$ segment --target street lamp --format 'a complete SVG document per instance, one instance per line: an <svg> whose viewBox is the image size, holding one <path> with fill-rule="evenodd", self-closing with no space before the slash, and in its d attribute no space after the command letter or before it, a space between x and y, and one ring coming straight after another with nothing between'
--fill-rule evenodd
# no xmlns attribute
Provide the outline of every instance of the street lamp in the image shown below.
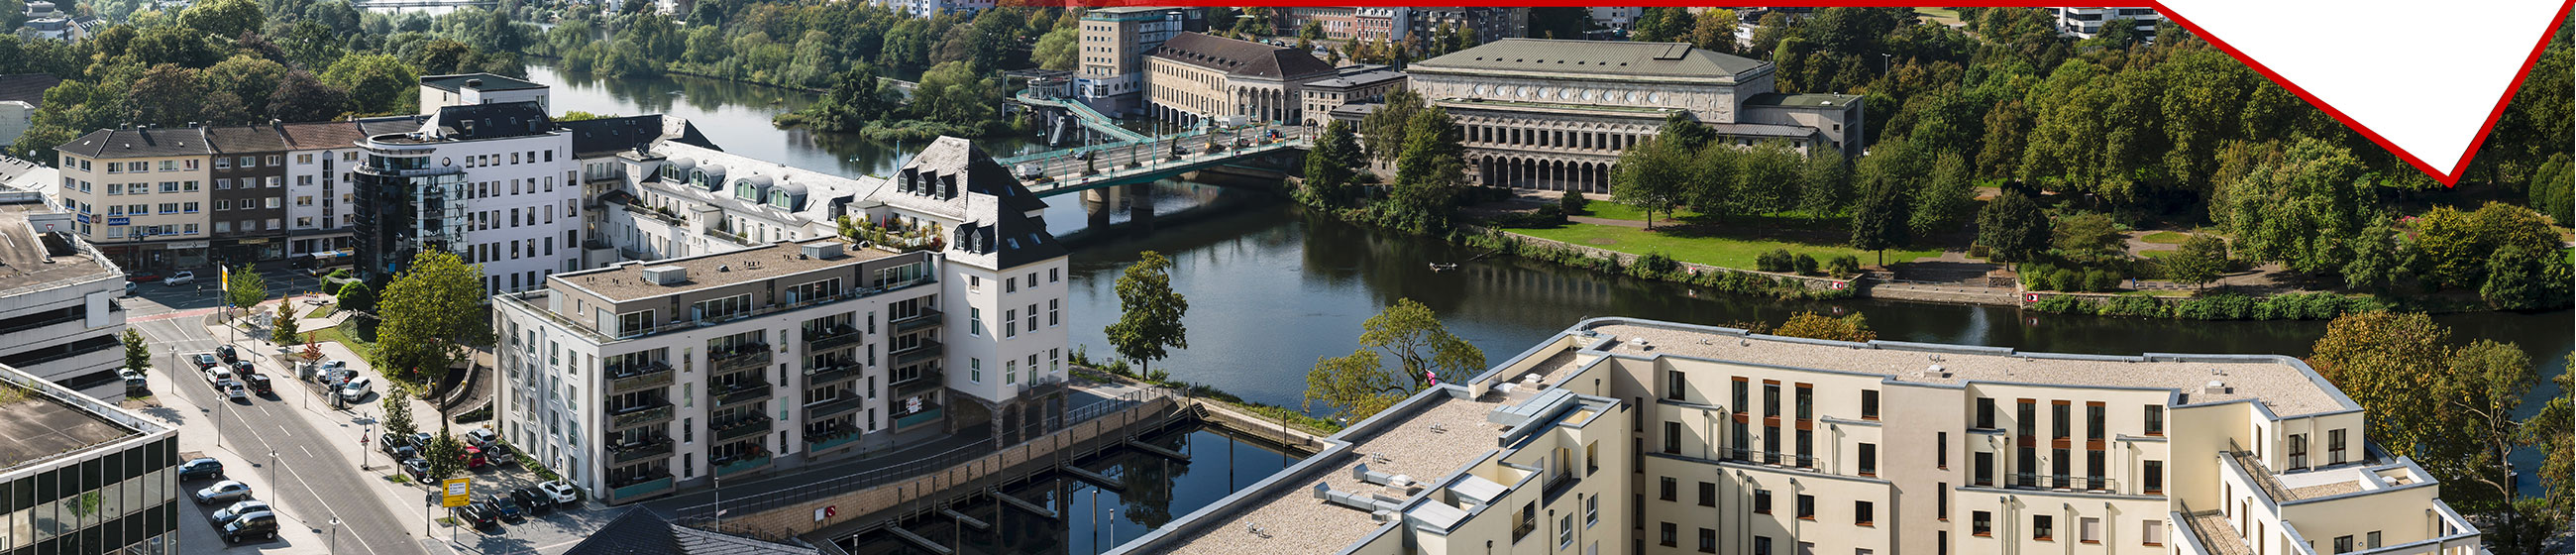
<svg viewBox="0 0 2576 555"><path fill-rule="evenodd" d="M329 554L336 555L336 536L342 521L333 516L328 523L331 527Z"/></svg>

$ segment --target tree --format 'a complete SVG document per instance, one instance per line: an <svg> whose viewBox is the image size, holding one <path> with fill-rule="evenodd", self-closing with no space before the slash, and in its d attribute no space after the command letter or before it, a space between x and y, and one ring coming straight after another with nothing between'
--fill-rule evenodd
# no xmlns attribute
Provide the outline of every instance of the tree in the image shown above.
<svg viewBox="0 0 2576 555"><path fill-rule="evenodd" d="M1374 349L1398 363L1398 374L1412 379L1413 390L1425 387L1438 376L1455 380L1485 367L1485 357L1481 350L1450 332L1430 308L1408 298L1400 298L1391 306L1364 322L1360 343L1363 349Z"/></svg>
<svg viewBox="0 0 2576 555"><path fill-rule="evenodd" d="M1445 230L1448 226L1457 190L1466 184L1464 154L1457 127L1443 108L1431 107L1415 113L1406 131L1404 149L1397 161L1397 175L1386 199L1372 206L1381 224L1418 234Z"/></svg>
<svg viewBox="0 0 2576 555"><path fill-rule="evenodd" d="M151 366L152 355L149 346L136 328L129 327L122 333L121 338L124 349L124 368L139 371L148 370Z"/></svg>
<svg viewBox="0 0 2576 555"><path fill-rule="evenodd" d="M225 299L230 306L247 311L267 299L268 289L263 278L245 264L227 273L223 283Z"/></svg>
<svg viewBox="0 0 2576 555"><path fill-rule="evenodd" d="M1884 250L1902 245L1910 240L1908 222L1908 191L1891 183L1882 183L1865 191L1859 203L1853 207L1851 245L1855 248L1877 252L1877 264L1885 265Z"/></svg>
<svg viewBox="0 0 2576 555"><path fill-rule="evenodd" d="M416 92L418 71L394 56L387 54L351 54L331 64L321 76L322 81L335 88L348 91L353 111L375 114L406 113L415 111L418 98Z"/></svg>
<svg viewBox="0 0 2576 555"><path fill-rule="evenodd" d="M275 85L272 93L265 98L266 112L272 118L297 122L326 121L335 118L346 110L349 101L347 92L322 82L309 73L301 70L286 72Z"/></svg>
<svg viewBox="0 0 2576 555"><path fill-rule="evenodd" d="M253 0L216 0L210 2L195 4L180 13L179 21L181 25L192 28L206 35L217 37L236 37L246 32L257 31L267 18L263 15L260 4Z"/></svg>
<svg viewBox="0 0 2576 555"><path fill-rule="evenodd" d="M1849 201L1851 177L1847 161L1840 153L1813 148L1807 155L1800 170L1799 183L1800 195L1799 208L1811 219L1829 218L1840 213Z"/></svg>
<svg viewBox="0 0 2576 555"><path fill-rule="evenodd" d="M382 418L385 433L391 434L398 438L408 438L418 432L417 424L413 420L411 412L411 395L408 389L401 387L388 387L380 402L383 411Z"/></svg>
<svg viewBox="0 0 2576 555"><path fill-rule="evenodd" d="M2423 314L2383 311L2348 313L2330 323L2326 333L2315 343L2309 363L2324 377L2333 382L2338 389L2370 412L2365 435L2394 454L2428 462L2431 454L2427 448L2443 435L2436 409L2445 406L2442 372L2432 370L2448 367L2450 331Z"/></svg>
<svg viewBox="0 0 2576 555"><path fill-rule="evenodd" d="M446 424L442 421L441 430L424 450L423 456L428 464L425 479L428 483L439 483L466 470L465 445L449 433Z"/></svg>
<svg viewBox="0 0 2576 555"><path fill-rule="evenodd" d="M2514 481L2506 475L2505 458L2523 445L2515 416L2523 399L2541 381L2526 353L2516 345L2481 339L2450 352L2433 397L2444 404L2416 409L2431 412L2441 432L2429 435L2421 463L2449 483L2459 484L2469 498L2493 501L2514 497Z"/></svg>
<svg viewBox="0 0 2576 555"><path fill-rule="evenodd" d="M2398 248L2396 234L2388 217L2380 216L2353 238L2353 256L2340 269L2348 288L2381 293L2398 281L2409 265Z"/></svg>
<svg viewBox="0 0 2576 555"><path fill-rule="evenodd" d="M1305 160L1303 193L1307 196L1307 202L1321 206L1336 207L1345 206L1350 199L1347 189L1359 171L1366 163L1366 159L1348 123L1335 119L1327 124Z"/></svg>
<svg viewBox="0 0 2576 555"><path fill-rule="evenodd" d="M1425 100L1417 93L1401 89L1388 92L1384 102L1379 108L1362 119L1357 132L1361 134L1370 157L1381 162L1393 162L1399 158L1407 144L1406 133L1414 116L1425 109Z"/></svg>
<svg viewBox="0 0 2576 555"><path fill-rule="evenodd" d="M1991 258L1998 261L2017 262L2027 261L2037 254L2046 250L2053 232L2050 219L2038 202L2017 191L2006 191L1987 204L1980 212L1978 222L1978 243L1986 246Z"/></svg>
<svg viewBox="0 0 2576 555"><path fill-rule="evenodd" d="M2224 186L2226 205L2224 221L2237 239L2237 251L2249 260L2280 261L2293 270L2301 272L2335 272L2352 257L2351 243L2372 220L2367 193L2372 186L2363 164L2344 148L2318 139L2302 139L2287 150L2279 161L2258 166L2248 175ZM2484 262L2481 257L2468 263Z"/></svg>
<svg viewBox="0 0 2576 555"><path fill-rule="evenodd" d="M2052 246L2065 256L2078 261L2097 262L2125 256L2126 242L2116 225L2107 214L2095 213L2082 213L2059 218L2055 223Z"/></svg>
<svg viewBox="0 0 2576 555"><path fill-rule="evenodd" d="M282 347L294 344L303 340L299 329L298 316L295 309L290 302L281 302L271 331L271 342Z"/></svg>
<svg viewBox="0 0 2576 555"><path fill-rule="evenodd" d="M2551 305L2552 289L2567 286L2566 280L2550 280L2546 277L2548 261L2553 258L2564 261L2565 253L2556 249L2535 252L2522 244L2510 244L2492 252L2486 261L2486 278L2479 290L2480 297L2492 308L2500 310L2519 310L2541 308Z"/></svg>
<svg viewBox="0 0 2576 555"><path fill-rule="evenodd" d="M2224 271L2228 261L2227 247L2224 240L2209 234L2195 234L2186 241L2175 255L2164 260L2164 266L2169 277L2178 282L2201 286L2214 280Z"/></svg>
<svg viewBox="0 0 2576 555"><path fill-rule="evenodd" d="M153 66L131 82L125 97L127 117L136 122L173 126L192 121L200 112L200 105L204 92L199 71L174 64L165 63Z"/></svg>
<svg viewBox="0 0 2576 555"><path fill-rule="evenodd" d="M1803 311L1796 314L1771 333L1780 336L1855 342L1867 342L1876 339L1875 332L1869 329L1864 318L1857 313L1841 318L1828 317L1811 311Z"/></svg>
<svg viewBox="0 0 2576 555"><path fill-rule="evenodd" d="M1078 31L1073 28L1059 28L1048 32L1039 38L1032 50L1031 59L1041 68L1055 70L1073 70L1077 64L1079 56Z"/></svg>
<svg viewBox="0 0 2576 555"><path fill-rule="evenodd" d="M1559 200L1560 212L1569 216L1587 214L1589 201L1581 191L1568 190L1561 194Z"/></svg>
<svg viewBox="0 0 2576 555"><path fill-rule="evenodd" d="M406 268L386 286L376 312L380 319L374 367L387 375L412 382L441 375L457 361L464 360L467 348L490 342L489 324L484 311L471 309L483 303L482 271L479 266L465 264L456 254L429 249L414 256Z"/></svg>
<svg viewBox="0 0 2576 555"><path fill-rule="evenodd" d="M1937 157L1929 179L1916 197L1910 217L1909 227L1916 237L1928 237L1951 229L1971 216L1976 209L1976 192L1972 174L1965 158L1957 153L1945 152Z"/></svg>
<svg viewBox="0 0 2576 555"><path fill-rule="evenodd" d="M374 307L372 290L361 281L350 281L341 286L335 296L335 301L342 310L372 310Z"/></svg>
<svg viewBox="0 0 2576 555"><path fill-rule="evenodd" d="M1169 273L1173 263L1157 251L1146 251L1115 281L1121 307L1120 319L1103 330L1107 338L1122 357L1139 362L1149 375L1151 362L1167 357L1169 348L1188 348L1186 327L1182 320L1188 309L1187 299L1172 289Z"/></svg>
<svg viewBox="0 0 2576 555"><path fill-rule="evenodd" d="M1611 195L1612 201L1637 207L1645 212L1647 229L1653 229L1655 213L1660 211L1669 215L1690 193L1692 152L1678 139L1658 136L1624 152L1612 168Z"/></svg>
<svg viewBox="0 0 2576 555"><path fill-rule="evenodd" d="M1309 411L1314 403L1321 402L1334 410L1332 416L1345 422L1369 417L1402 400L1409 391L1402 379L1386 370L1377 351L1360 349L1344 357L1318 357L1317 363L1306 376L1306 386L1302 399L1303 406Z"/></svg>
<svg viewBox="0 0 2576 555"><path fill-rule="evenodd" d="M2566 368L2553 377L2558 395L2546 401L2541 410L2526 420L2520 428L2523 444L2535 446L2542 454L2543 461L2538 473L2544 492L2539 513L2548 517L2535 520L2565 524L2576 510L2576 360L2571 360Z"/></svg>
<svg viewBox="0 0 2576 555"><path fill-rule="evenodd" d="M1739 51L1737 35L1740 18L1734 10L1710 8L1698 14L1689 40L1697 48L1732 54Z"/></svg>
<svg viewBox="0 0 2576 555"><path fill-rule="evenodd" d="M1803 159L1789 144L1778 140L1765 140L1748 149L1740 149L1718 140L1703 148L1698 157L1710 171L1703 172L1703 180L1709 182L1732 182L1733 186L1725 194L1730 200L1724 204L1727 213L1743 215L1764 215L1795 209L1802 203L1800 187ZM1701 204L1714 209L1722 203L1704 200ZM1713 174L1732 167L1733 176Z"/></svg>

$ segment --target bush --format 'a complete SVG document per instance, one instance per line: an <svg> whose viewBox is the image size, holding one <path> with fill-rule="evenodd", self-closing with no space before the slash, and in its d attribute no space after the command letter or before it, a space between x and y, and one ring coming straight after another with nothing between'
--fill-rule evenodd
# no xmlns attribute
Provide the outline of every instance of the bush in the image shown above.
<svg viewBox="0 0 2576 555"><path fill-rule="evenodd" d="M1859 275L1861 266L1858 258L1853 255L1846 254L1834 257L1827 263L1828 273L1840 277L1851 277Z"/></svg>
<svg viewBox="0 0 2576 555"><path fill-rule="evenodd" d="M1974 244L1970 246L1969 257L1984 259L1990 257L1990 250L1985 245L1979 244Z"/></svg>
<svg viewBox="0 0 2576 555"><path fill-rule="evenodd" d="M2152 317L2164 317L2170 314L2166 307L2155 298L2141 293L2131 293L2113 298L2099 306L2099 314L2109 316Z"/></svg>
<svg viewBox="0 0 2576 555"><path fill-rule="evenodd" d="M2066 291L2082 291L2082 274L2072 269L2058 268L2049 272L2048 281L2055 286L2055 290Z"/></svg>
<svg viewBox="0 0 2576 555"><path fill-rule="evenodd" d="M2084 290L2096 292L2109 292L2119 289L2121 279L2118 274L2106 269L2097 268L2084 271Z"/></svg>
<svg viewBox="0 0 2576 555"><path fill-rule="evenodd" d="M492 419L493 415L493 410L491 405L485 405L484 407L463 413L456 417L455 421L459 423L466 423L488 421Z"/></svg>
<svg viewBox="0 0 2576 555"><path fill-rule="evenodd" d="M1637 258L1633 263L1634 268L1657 274L1669 273L1679 269L1681 265L1669 256L1659 252L1651 252Z"/></svg>
<svg viewBox="0 0 2576 555"><path fill-rule="evenodd" d="M1765 272L1788 272L1794 270L1794 258L1786 249L1777 249L1756 256L1756 269Z"/></svg>
<svg viewBox="0 0 2576 555"><path fill-rule="evenodd" d="M1563 214L1571 215L1588 214L1588 200L1580 191L1567 191L1560 197L1558 208Z"/></svg>
<svg viewBox="0 0 2576 555"><path fill-rule="evenodd" d="M1802 253L1795 255L1793 266L1796 273L1803 275L1811 275L1816 274L1819 267L1818 261L1810 255Z"/></svg>
<svg viewBox="0 0 2576 555"><path fill-rule="evenodd" d="M2032 309L2043 312L2052 313L2093 314L2095 306L2079 297L2064 295L2046 297L2038 302L2033 304Z"/></svg>

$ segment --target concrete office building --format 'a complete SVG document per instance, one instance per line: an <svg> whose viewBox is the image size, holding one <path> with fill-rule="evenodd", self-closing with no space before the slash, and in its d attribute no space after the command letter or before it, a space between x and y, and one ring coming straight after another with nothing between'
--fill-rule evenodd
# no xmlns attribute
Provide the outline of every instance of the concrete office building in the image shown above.
<svg viewBox="0 0 2576 555"><path fill-rule="evenodd" d="M126 313L116 300L124 294L125 273L94 248L75 237L79 216L50 206L40 192L0 191L0 364L79 390L119 382L116 372L124 363L120 334L126 329Z"/></svg>
<svg viewBox="0 0 2576 555"><path fill-rule="evenodd" d="M1205 31L1204 9L1180 7L1102 7L1083 12L1079 31L1080 63L1075 75L1074 91L1076 97L1097 111L1113 115L1138 111L1145 87L1144 77L1146 53L1160 46L1173 35L1186 31Z"/></svg>
<svg viewBox="0 0 2576 555"><path fill-rule="evenodd" d="M506 373L495 399L507 437L603 500L617 504L666 494L682 487L800 466L987 422L1001 445L1035 436L1061 423L1065 353L1066 250L1044 231L1041 202L988 156L962 139L941 138L888 178L849 178L763 162L669 139L623 155L627 188L611 193L600 237L629 261L549 277L541 289L495 297L496 329L507 337L498 358ZM883 244L851 244L836 236L841 218L911 233Z"/></svg>
<svg viewBox="0 0 2576 555"><path fill-rule="evenodd" d="M1305 83L1301 89L1302 101L1301 124L1311 126L1319 126L1329 123L1333 110L1349 105L1370 104L1383 104L1386 94L1404 88L1407 74L1379 65L1355 65L1336 68L1336 77Z"/></svg>
<svg viewBox="0 0 2576 555"><path fill-rule="evenodd" d="M1850 156L1859 154L1864 118L1859 96L1831 94L1784 95L1774 91L1773 63L1698 49L1688 44L1524 39L1505 39L1409 65L1409 88L1450 112L1464 132L1466 159L1480 184L1530 189L1607 193L1610 169L1622 151L1655 135L1668 115L1682 112L1711 128L1723 140L1747 146L1763 141L1779 141L1802 152L1820 149Z"/></svg>
<svg viewBox="0 0 2576 555"><path fill-rule="evenodd" d="M2440 486L2416 462L2379 451L2364 435L2364 410L2296 358L2258 355L2063 355L1984 347L1878 341L1853 343L1747 334L1741 330L1615 318L1588 320L1472 379L1437 386L1340 433L1316 456L1122 548L1121 553L1791 553L2483 554L2478 529L2440 501Z"/></svg>
<svg viewBox="0 0 2576 555"><path fill-rule="evenodd" d="M91 555L159 555L181 553L178 526L199 524L192 510L183 518L179 500L185 497L174 468L180 462L175 428L15 368L0 366L0 383L13 393L0 402L0 500L0 519L10 526L0 536L0 549L16 553L53 553Z"/></svg>
<svg viewBox="0 0 2576 555"><path fill-rule="evenodd" d="M1244 116L1252 123L1292 123L1301 121L1302 87L1307 83L1337 77L1335 69L1306 51L1191 32L1181 32L1147 55L1147 98L1157 120L1193 123L1232 116Z"/></svg>
<svg viewBox="0 0 2576 555"><path fill-rule="evenodd" d="M2104 25L2112 21L2126 19L2136 22L2135 30L2150 38L2154 36L2157 23L2163 19L2159 12L2150 7L2048 7L2049 11L2057 17L2060 30L2069 35L2084 38L2090 38L2101 32Z"/></svg>

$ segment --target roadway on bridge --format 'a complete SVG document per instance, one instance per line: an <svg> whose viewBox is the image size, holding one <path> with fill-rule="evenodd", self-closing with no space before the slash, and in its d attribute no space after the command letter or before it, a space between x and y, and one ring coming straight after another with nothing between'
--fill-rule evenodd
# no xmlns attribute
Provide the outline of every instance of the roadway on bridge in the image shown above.
<svg viewBox="0 0 2576 555"><path fill-rule="evenodd" d="M1030 188L1044 196L1084 188L1085 183L1104 178L1121 177L1135 172L1128 167L1135 162L1147 163L1141 170L1154 174L1157 168L1197 165L1212 158L1231 158L1268 153L1282 146L1302 149L1306 132L1301 126L1259 126L1233 130L1219 130L1170 135L1148 142L1118 143L1002 159L1014 173L1025 181L1033 181L1038 176L1048 177L1049 183L1031 183ZM1226 150L1210 153L1210 144L1227 145ZM1096 171L1097 175L1085 176L1086 170ZM1169 160L1177 152L1182 160Z"/></svg>

